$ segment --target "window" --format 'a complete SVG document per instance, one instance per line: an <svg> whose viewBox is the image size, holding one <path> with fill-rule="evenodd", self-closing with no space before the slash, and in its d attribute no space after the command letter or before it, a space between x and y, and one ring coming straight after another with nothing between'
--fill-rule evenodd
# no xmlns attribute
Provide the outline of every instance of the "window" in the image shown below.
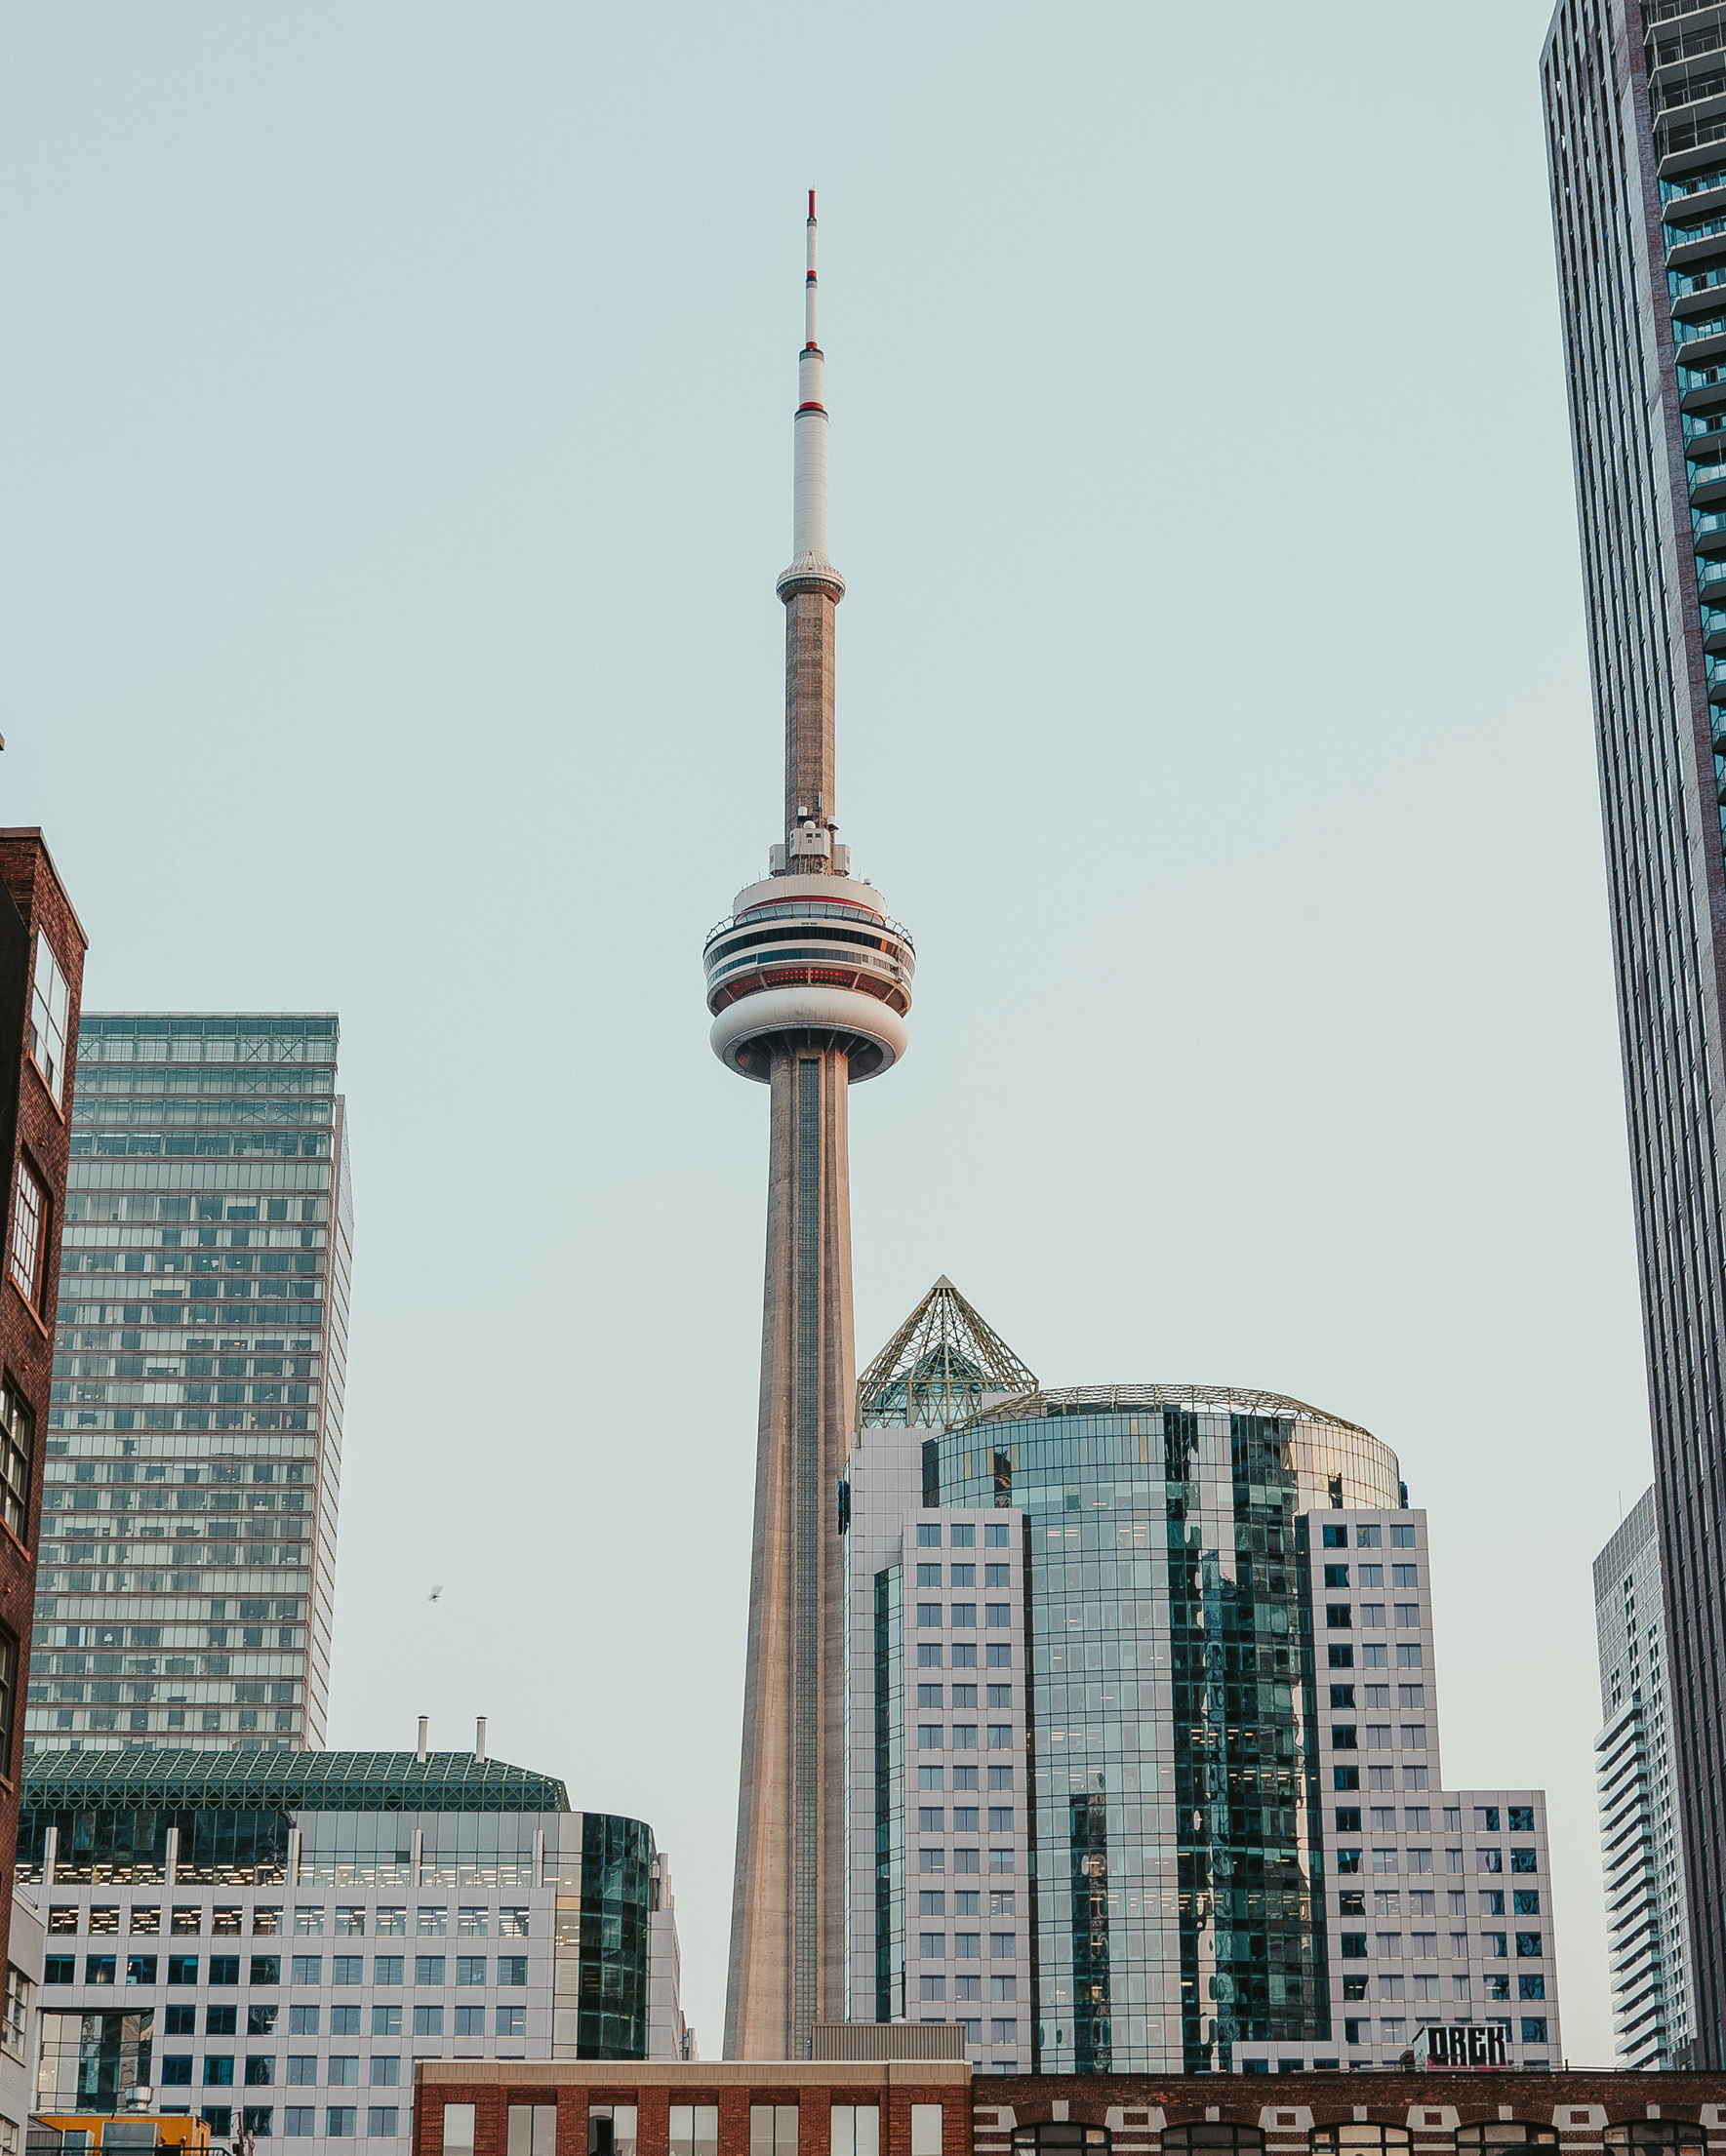
<svg viewBox="0 0 1726 2156"><path fill-rule="evenodd" d="M87 1985L112 1985L115 1980L115 1957L111 1955L103 1956L91 1955L86 1957L85 1981Z"/></svg>
<svg viewBox="0 0 1726 2156"><path fill-rule="evenodd" d="M249 1980L252 1985L270 1987L278 1985L280 1981L281 1957L277 1955L252 1955L250 1959Z"/></svg>
<svg viewBox="0 0 1726 2156"><path fill-rule="evenodd" d="M939 1523L919 1523L917 1530L917 1547L941 1547L941 1529Z"/></svg>
<svg viewBox="0 0 1726 2156"><path fill-rule="evenodd" d="M374 2055L369 2061L369 2080L372 2087L395 2087L400 2085L400 2073L401 2061L399 2056Z"/></svg>
<svg viewBox="0 0 1726 2156"><path fill-rule="evenodd" d="M275 2033L279 2008L269 2003L255 2003L248 2006L247 2030L248 2036L269 2036Z"/></svg>
<svg viewBox="0 0 1726 2156"><path fill-rule="evenodd" d="M442 2037L444 2009L439 2006L416 2006L413 2011L413 2032L416 2037L428 2036Z"/></svg>
<svg viewBox="0 0 1726 2156"><path fill-rule="evenodd" d="M291 1958L291 1982L295 1985L320 1985L322 1980L322 1955L298 1955Z"/></svg>
<svg viewBox="0 0 1726 2156"><path fill-rule="evenodd" d="M374 1983L382 1986L400 1986L404 1979L404 1958L400 1956L376 1955L374 1959Z"/></svg>
<svg viewBox="0 0 1726 2156"><path fill-rule="evenodd" d="M7 1972L3 2025L0 2029L0 2041L16 2056L22 2057L30 1995L33 1987L23 1973L15 1966L9 1964Z"/></svg>
<svg viewBox="0 0 1726 2156"><path fill-rule="evenodd" d="M525 2038L525 2007L501 2007L496 2009L495 2032L500 2037Z"/></svg>
<svg viewBox="0 0 1726 2156"><path fill-rule="evenodd" d="M1515 1934L1516 1943L1516 1951L1518 1958L1543 1958L1543 1937L1541 1933L1520 1931Z"/></svg>
<svg viewBox="0 0 1726 2156"><path fill-rule="evenodd" d="M30 1013L29 1054L57 1107L63 1107L63 1079L69 1010L69 984L45 935L38 929Z"/></svg>
<svg viewBox="0 0 1726 2156"><path fill-rule="evenodd" d="M200 2117L209 2126L213 2137L224 2138L231 2133L232 2106L206 2106L201 2108Z"/></svg>
<svg viewBox="0 0 1726 2156"><path fill-rule="evenodd" d="M206 2056L204 2062L203 2082L206 2087L231 2086L233 2082L233 2059L231 2056Z"/></svg>
<svg viewBox="0 0 1726 2156"><path fill-rule="evenodd" d="M270 2137L272 2133L273 2105L259 2106L245 2106L242 2111L243 2127L247 2134L260 2138Z"/></svg>
<svg viewBox="0 0 1726 2156"><path fill-rule="evenodd" d="M358 2083L358 2056L331 2056L328 2064L328 2086L352 2086Z"/></svg>
<svg viewBox="0 0 1726 2156"><path fill-rule="evenodd" d="M211 2006L206 2009L206 2035L233 2035L237 2033L237 2010L231 2006Z"/></svg>
<svg viewBox="0 0 1726 2156"><path fill-rule="evenodd" d="M445 1936L447 1932L448 1913L446 1908L420 1906L417 1911L416 1931L421 1936Z"/></svg>
<svg viewBox="0 0 1726 2156"><path fill-rule="evenodd" d="M248 2056L245 2064L245 2085L251 2087L273 2086L275 2060L273 2056Z"/></svg>
<svg viewBox="0 0 1726 2156"><path fill-rule="evenodd" d="M161 2079L164 2086L190 2087L192 2078L192 2059L190 2055L167 2055L160 2059Z"/></svg>
<svg viewBox="0 0 1726 2156"><path fill-rule="evenodd" d="M10 1275L22 1297L34 1311L39 1304L47 1232L47 1193L26 1155L20 1150L18 1163L13 1230L9 1258Z"/></svg>
<svg viewBox="0 0 1726 2156"><path fill-rule="evenodd" d="M718 2137L717 2107L709 2105L674 2105L670 2107L669 2156L717 2156ZM834 2118L839 2116L835 2107Z"/></svg>
<svg viewBox="0 0 1726 2156"><path fill-rule="evenodd" d="M1345 1526L1334 1525L1325 1525L1322 1530L1322 1546L1326 1548L1345 1548L1347 1544L1347 1532Z"/></svg>
<svg viewBox="0 0 1726 2156"><path fill-rule="evenodd" d="M1477 1873L1496 1874L1502 1871L1502 1852L1496 1848L1477 1848L1475 1854Z"/></svg>
<svg viewBox="0 0 1726 2156"><path fill-rule="evenodd" d="M499 1956L497 1967L497 1981L500 1986L525 1987L527 1983L527 1956Z"/></svg>
<svg viewBox="0 0 1726 2156"><path fill-rule="evenodd" d="M333 2036L357 2036L360 2032L360 2010L358 2006L333 2005L331 2010L330 2032Z"/></svg>
<svg viewBox="0 0 1726 2156"><path fill-rule="evenodd" d="M313 2137L315 2114L313 2107L286 2107L284 2114L284 2133L287 2137Z"/></svg>
<svg viewBox="0 0 1726 2156"><path fill-rule="evenodd" d="M158 1957L152 1954L145 1956L128 1956L126 1981L128 1985L145 1985L154 1986L157 1982Z"/></svg>
<svg viewBox="0 0 1726 2156"><path fill-rule="evenodd" d="M555 2156L556 2104L537 2105L510 2103L507 2109L507 2129L505 2156Z"/></svg>
<svg viewBox="0 0 1726 2156"><path fill-rule="evenodd" d="M912 2104L911 2109L911 2141L910 2156L943 2156L943 2107L939 2104Z"/></svg>
<svg viewBox="0 0 1726 2156"><path fill-rule="evenodd" d="M872 2105L833 2105L830 2112L830 2156L879 2156L879 2109ZM681 2152L673 2145L672 2156L688 2156L688 2152Z"/></svg>
<svg viewBox="0 0 1726 2156"><path fill-rule="evenodd" d="M1333 1669L1353 1667L1353 1650L1351 1645L1331 1644L1328 1648L1328 1666Z"/></svg>
<svg viewBox="0 0 1726 2156"><path fill-rule="evenodd" d="M316 2005L296 2005L289 2008L289 2035L318 2035L320 2028L320 2008Z"/></svg>
<svg viewBox="0 0 1726 2156"><path fill-rule="evenodd" d="M1394 1525L1390 1527L1390 1546L1413 1549L1416 1545L1416 1529L1411 1525Z"/></svg>
<svg viewBox="0 0 1726 2156"><path fill-rule="evenodd" d="M1510 1869L1512 1873L1531 1874L1537 1872L1536 1851L1532 1848L1519 1848L1512 1846L1510 1853Z"/></svg>
<svg viewBox="0 0 1726 2156"><path fill-rule="evenodd" d="M944 2001L946 1996L945 1976L924 1975L919 1977L919 1999L924 2002Z"/></svg>
<svg viewBox="0 0 1726 2156"><path fill-rule="evenodd" d="M237 1985L239 1980L239 1958L235 1956L213 1956L209 1960L209 1981L211 1985Z"/></svg>
<svg viewBox="0 0 1726 2156"><path fill-rule="evenodd" d="M354 2107L331 2106L326 2108L326 2137L355 2137L357 2113Z"/></svg>
<svg viewBox="0 0 1726 2156"><path fill-rule="evenodd" d="M1544 1975L1535 1974L1518 1976L1518 1998L1524 2001L1543 2000L1545 1996L1544 1983Z"/></svg>
<svg viewBox="0 0 1726 2156"><path fill-rule="evenodd" d="M324 1933L324 1910L319 1906L299 1906L295 1913L295 1933L300 1936L318 1936Z"/></svg>
<svg viewBox="0 0 1726 2156"><path fill-rule="evenodd" d="M442 1986L446 1980L446 1962L444 1956L418 1956L416 1960L416 1975L415 1981L417 1986Z"/></svg>
<svg viewBox="0 0 1726 2156"><path fill-rule="evenodd" d="M1521 2039L1524 2044L1545 2044L1548 2041L1547 2034L1547 2024L1545 2017L1521 2017Z"/></svg>
<svg viewBox="0 0 1726 2156"><path fill-rule="evenodd" d="M22 1398L9 1379L0 1383L0 1516L20 1541L25 1540L33 1444L33 1419ZM13 1681L8 1679L9 1698Z"/></svg>
<svg viewBox="0 0 1726 2156"><path fill-rule="evenodd" d="M1346 1563L1324 1565L1324 1586L1329 1589L1346 1589L1349 1584L1349 1571Z"/></svg>
<svg viewBox="0 0 1726 2156"><path fill-rule="evenodd" d="M798 2110L796 2105L757 2105L750 2106L750 2156L798 2156Z"/></svg>
<svg viewBox="0 0 1726 2156"><path fill-rule="evenodd" d="M475 1957L462 1956L457 1958L456 1967L457 1971L456 1979L458 1986L483 1985L486 1981L487 1958L483 1956Z"/></svg>
<svg viewBox="0 0 1726 2156"><path fill-rule="evenodd" d="M1538 1915L1540 1911L1540 1894L1538 1890L1518 1889L1513 1894L1513 1910L1516 1915Z"/></svg>

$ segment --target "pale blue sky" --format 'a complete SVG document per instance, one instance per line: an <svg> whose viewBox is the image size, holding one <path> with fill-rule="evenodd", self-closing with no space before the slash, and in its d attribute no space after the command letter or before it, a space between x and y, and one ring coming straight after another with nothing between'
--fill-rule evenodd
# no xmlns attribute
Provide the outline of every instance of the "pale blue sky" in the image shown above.
<svg viewBox="0 0 1726 2156"><path fill-rule="evenodd" d="M747 1575L767 1106L708 1055L698 952L775 830L803 191L819 186L839 566L841 833L919 940L911 1056L852 1101L859 1360L943 1269L1050 1382L1199 1378L1292 1390L1381 1433L1431 1513L1447 1777L1549 1789L1568 2053L1610 2056L1589 1748L1598 1718L1588 1561L1651 1474L1604 887L1536 70L1545 8L1498 0L1448 8L460 8L13 6L0 15L0 778L7 820L43 823L90 932L92 1007L338 1008L354 1142L357 1252L332 1740L464 1742L485 1711L497 1753L566 1775L576 1803L646 1816L674 1857L689 2011L710 2055L720 2039Z"/></svg>

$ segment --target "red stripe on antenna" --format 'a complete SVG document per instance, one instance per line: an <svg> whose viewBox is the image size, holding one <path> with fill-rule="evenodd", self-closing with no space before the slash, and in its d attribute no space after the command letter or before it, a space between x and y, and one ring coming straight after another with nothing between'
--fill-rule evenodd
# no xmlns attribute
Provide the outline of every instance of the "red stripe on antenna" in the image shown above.
<svg viewBox="0 0 1726 2156"><path fill-rule="evenodd" d="M808 195L809 209L808 213L810 220L814 220L816 216L815 201L815 190L811 188Z"/></svg>

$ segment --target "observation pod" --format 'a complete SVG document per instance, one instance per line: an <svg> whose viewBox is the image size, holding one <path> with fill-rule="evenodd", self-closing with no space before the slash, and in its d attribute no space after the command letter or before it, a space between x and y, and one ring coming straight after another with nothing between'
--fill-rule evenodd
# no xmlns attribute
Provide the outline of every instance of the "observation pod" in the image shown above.
<svg viewBox="0 0 1726 2156"><path fill-rule="evenodd" d="M768 1083L774 1045L800 1041L845 1053L850 1084L889 1069L905 1053L915 950L907 931L888 918L879 894L867 884L833 875L780 875L739 893L733 915L713 929L702 951L713 1050L731 1070Z"/></svg>

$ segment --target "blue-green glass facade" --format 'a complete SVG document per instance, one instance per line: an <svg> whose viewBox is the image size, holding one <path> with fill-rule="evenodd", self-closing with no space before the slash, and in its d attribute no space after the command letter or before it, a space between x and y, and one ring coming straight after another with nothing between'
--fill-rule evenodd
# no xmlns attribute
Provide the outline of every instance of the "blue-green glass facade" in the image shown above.
<svg viewBox="0 0 1726 2156"><path fill-rule="evenodd" d="M1328 2035L1330 2016L1323 1906L1324 1847L1315 1760L1317 1733L1303 1514L1342 1491L1349 1502L1394 1501L1396 1462L1369 1434L1267 1396L1179 1402L1149 1387L1007 1405L939 1439L941 1506L1011 1505L1024 1513L1034 2065L1041 2071L1228 2070L1239 2040L1312 2042Z"/></svg>

